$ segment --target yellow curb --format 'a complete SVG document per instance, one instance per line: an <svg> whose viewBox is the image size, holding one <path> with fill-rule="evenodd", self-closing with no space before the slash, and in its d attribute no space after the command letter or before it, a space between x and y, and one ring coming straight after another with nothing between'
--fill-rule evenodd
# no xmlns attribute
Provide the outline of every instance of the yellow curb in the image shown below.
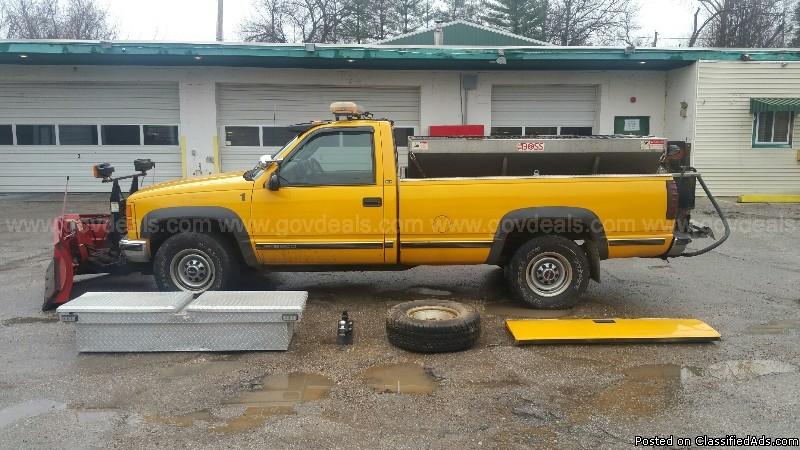
<svg viewBox="0 0 800 450"><path fill-rule="evenodd" d="M767 194L755 194L751 195L743 195L738 197L738 202L741 203L800 203L800 195L774 194L775 195Z"/></svg>

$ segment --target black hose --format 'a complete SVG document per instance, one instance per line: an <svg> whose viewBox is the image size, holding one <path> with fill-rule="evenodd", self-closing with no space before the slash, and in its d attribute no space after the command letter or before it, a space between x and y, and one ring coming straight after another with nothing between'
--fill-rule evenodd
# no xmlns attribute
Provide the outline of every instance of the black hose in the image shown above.
<svg viewBox="0 0 800 450"><path fill-rule="evenodd" d="M727 220L724 215L716 200L710 191L699 173L696 173L696 177L720 218L724 227L724 234L721 239L702 249L696 251L683 253L679 256L686 257L691 257L704 254L718 247L728 239L731 233L730 227Z"/></svg>

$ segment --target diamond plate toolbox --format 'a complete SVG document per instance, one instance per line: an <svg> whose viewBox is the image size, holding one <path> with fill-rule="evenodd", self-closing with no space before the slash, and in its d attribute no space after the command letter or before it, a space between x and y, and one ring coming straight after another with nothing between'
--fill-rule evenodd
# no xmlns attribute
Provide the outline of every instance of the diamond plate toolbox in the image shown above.
<svg viewBox="0 0 800 450"><path fill-rule="evenodd" d="M190 292L99 292L87 293L57 309L60 321L75 324L78 352L151 352L174 351L232 351L287 350L306 304L307 291L267 291L229 292L216 291L201 294L196 299Z"/></svg>

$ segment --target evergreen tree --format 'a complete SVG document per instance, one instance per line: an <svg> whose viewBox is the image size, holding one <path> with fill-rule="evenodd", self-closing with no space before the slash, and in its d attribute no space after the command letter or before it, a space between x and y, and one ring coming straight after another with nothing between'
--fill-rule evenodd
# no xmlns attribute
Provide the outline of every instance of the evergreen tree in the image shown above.
<svg viewBox="0 0 800 450"><path fill-rule="evenodd" d="M424 13L425 15L423 0L397 0L392 2L391 10L394 16L395 26L394 33L399 34L404 34L414 31L425 23Z"/></svg>
<svg viewBox="0 0 800 450"><path fill-rule="evenodd" d="M488 0L485 4L485 11L484 20L487 25L506 30L512 33L544 41L547 37L546 28L547 17L549 10L549 0Z"/></svg>

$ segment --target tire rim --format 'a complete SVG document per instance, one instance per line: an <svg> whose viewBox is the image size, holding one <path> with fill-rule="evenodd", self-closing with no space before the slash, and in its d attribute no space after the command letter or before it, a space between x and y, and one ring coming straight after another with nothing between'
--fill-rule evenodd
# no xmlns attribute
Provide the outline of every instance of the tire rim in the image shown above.
<svg viewBox="0 0 800 450"><path fill-rule="evenodd" d="M215 268L209 256L203 251L196 249L187 249L179 252L173 257L170 267L170 273L173 283L181 289L189 291L205 291L215 281Z"/></svg>
<svg viewBox="0 0 800 450"><path fill-rule="evenodd" d="M415 320L428 321L432 321L451 320L457 318L459 315L458 311L450 308L439 306L432 306L424 306L411 309L407 311L407 316Z"/></svg>
<svg viewBox="0 0 800 450"><path fill-rule="evenodd" d="M571 284L573 276L572 268L567 258L558 253L550 252L546 252L536 256L528 264L525 273L528 287L538 295L542 297L553 297L559 295L568 289Z"/></svg>

